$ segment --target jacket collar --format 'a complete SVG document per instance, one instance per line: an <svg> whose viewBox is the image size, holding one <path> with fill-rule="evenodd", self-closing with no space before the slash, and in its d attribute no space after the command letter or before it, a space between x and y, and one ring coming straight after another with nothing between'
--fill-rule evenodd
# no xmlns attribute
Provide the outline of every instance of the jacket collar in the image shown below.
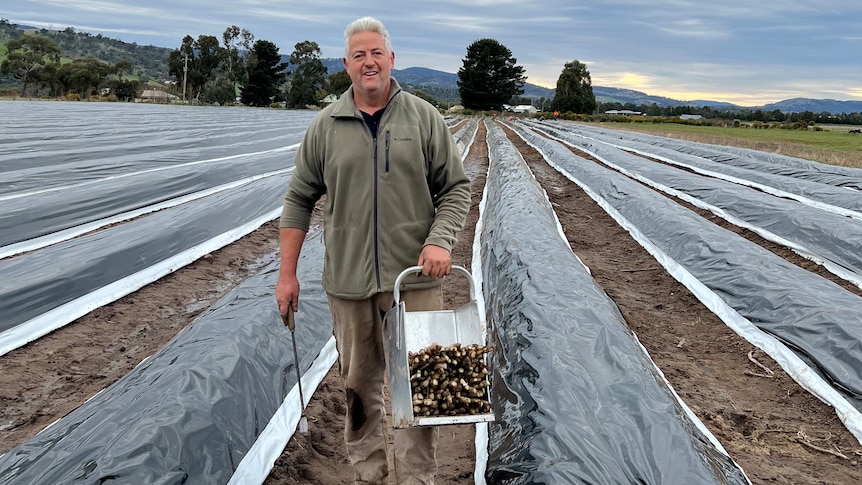
<svg viewBox="0 0 862 485"><path fill-rule="evenodd" d="M333 110L331 114L332 117L357 117L361 118L361 115L355 104L353 90L351 85L334 104ZM402 90L395 78L390 77L391 84L389 97L387 101L387 106L398 93Z"/></svg>

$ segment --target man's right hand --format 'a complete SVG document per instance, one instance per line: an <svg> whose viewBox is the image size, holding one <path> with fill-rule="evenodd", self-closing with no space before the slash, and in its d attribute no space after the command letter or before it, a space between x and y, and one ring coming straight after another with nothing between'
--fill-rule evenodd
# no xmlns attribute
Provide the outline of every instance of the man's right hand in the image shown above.
<svg viewBox="0 0 862 485"><path fill-rule="evenodd" d="M294 311L298 311L298 300L300 288L296 273L299 254L307 231L293 228L280 228L279 232L281 256L278 281L276 287L276 298L279 310L281 316L286 316L290 304Z"/></svg>
<svg viewBox="0 0 862 485"><path fill-rule="evenodd" d="M295 311L298 311L298 299L300 288L298 279L294 276L281 276L278 281L276 287L276 298L278 305L280 315L285 316L287 313L289 306Z"/></svg>

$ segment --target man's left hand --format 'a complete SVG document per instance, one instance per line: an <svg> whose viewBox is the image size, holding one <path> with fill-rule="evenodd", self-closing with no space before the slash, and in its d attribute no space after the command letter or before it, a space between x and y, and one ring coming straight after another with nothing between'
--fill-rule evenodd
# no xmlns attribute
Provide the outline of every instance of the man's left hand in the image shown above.
<svg viewBox="0 0 862 485"><path fill-rule="evenodd" d="M425 245L419 257L418 265L423 266L422 274L436 278L441 278L451 273L451 256L450 251L442 247L434 245Z"/></svg>

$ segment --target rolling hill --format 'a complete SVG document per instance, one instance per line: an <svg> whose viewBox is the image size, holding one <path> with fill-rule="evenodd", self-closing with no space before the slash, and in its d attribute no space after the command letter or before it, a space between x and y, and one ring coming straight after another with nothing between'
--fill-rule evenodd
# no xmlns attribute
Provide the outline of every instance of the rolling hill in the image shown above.
<svg viewBox="0 0 862 485"><path fill-rule="evenodd" d="M112 64L126 58L132 65L136 75L143 79L162 80L166 78L168 57L173 48L145 46L73 30L51 31L16 25L3 21L0 25L0 61L5 55L5 42L23 34L25 30L36 30L54 40L63 50L63 55L72 58L92 57ZM632 104L636 106L656 104L661 107L694 106L706 106L721 110L761 109L765 111L779 110L786 113L810 111L814 113L828 112L833 114L862 112L862 101L843 101L828 99L795 98L760 106L744 107L724 102L708 100L679 100L616 87L592 86L597 102L608 103ZM409 91L420 90L439 100L458 103L460 97L457 84L457 74L421 67L409 67L393 70L393 76ZM528 83L524 87L524 97L553 99L555 90ZM322 58L322 62L331 75L343 69L341 58ZM13 82L8 76L1 76L0 85ZM289 60L289 55L282 55L283 62Z"/></svg>
<svg viewBox="0 0 862 485"><path fill-rule="evenodd" d="M840 101L827 99L796 98L760 106L741 106L730 103L710 100L679 100L650 94L630 89L600 86L593 86L593 91L597 101L601 103L617 102L623 104L631 103L636 106L656 104L661 107L691 106L696 107L707 106L719 110L751 110L760 109L764 111L780 110L785 113L810 111L814 113L828 112L833 114L862 112L862 101ZM421 67L411 67L393 70L393 76L409 90L419 89L441 100L452 102L457 102L459 98L457 83L458 78L457 74ZM527 83L524 87L524 96L537 99L542 98L552 99L554 95L553 89ZM340 71L343 67L341 59L333 58L322 59L330 74Z"/></svg>

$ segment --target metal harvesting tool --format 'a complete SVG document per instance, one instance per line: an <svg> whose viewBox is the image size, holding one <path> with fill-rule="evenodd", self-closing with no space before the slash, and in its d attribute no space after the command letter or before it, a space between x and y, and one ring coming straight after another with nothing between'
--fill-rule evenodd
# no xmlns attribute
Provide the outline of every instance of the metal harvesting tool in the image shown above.
<svg viewBox="0 0 862 485"><path fill-rule="evenodd" d="M301 417L299 423L299 429L302 434L308 433L308 424L305 409L305 402L302 389L301 378L301 374L299 366L299 362L295 338L295 318L292 306L289 304L287 312L283 317L284 324L290 329L297 379L297 382L300 398Z"/></svg>

